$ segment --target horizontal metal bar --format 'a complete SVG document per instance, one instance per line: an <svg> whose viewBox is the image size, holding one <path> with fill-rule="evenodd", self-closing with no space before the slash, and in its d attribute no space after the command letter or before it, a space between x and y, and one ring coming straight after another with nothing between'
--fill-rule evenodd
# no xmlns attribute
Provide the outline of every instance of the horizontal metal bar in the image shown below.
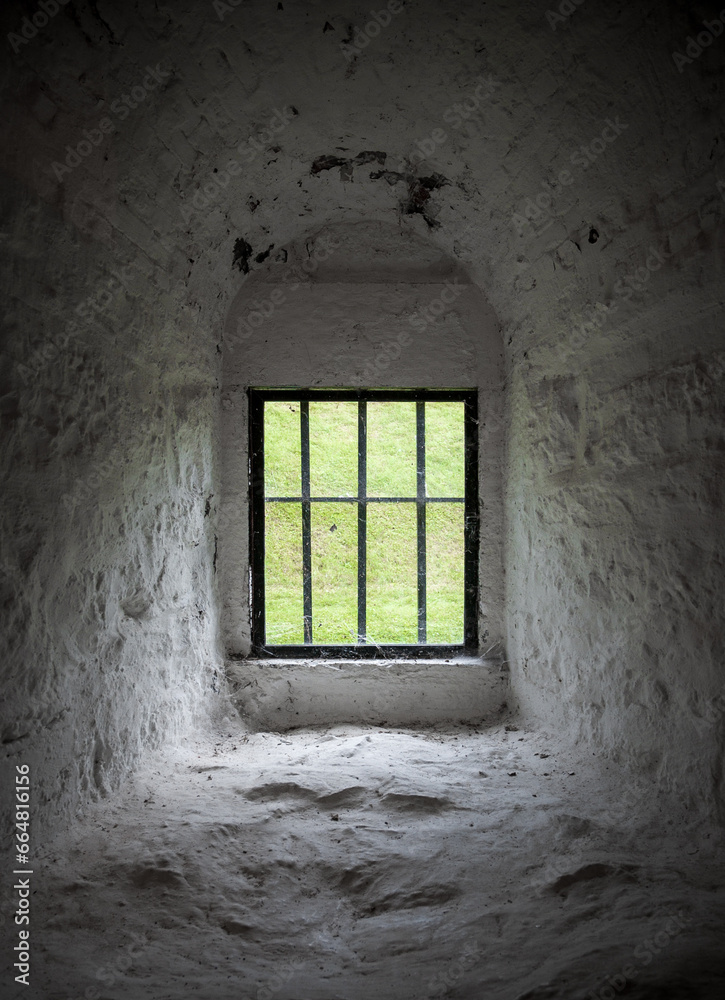
<svg viewBox="0 0 725 1000"><path fill-rule="evenodd" d="M303 400L314 401L404 401L414 402L418 400L435 401L464 401L475 396L476 389L426 389L422 388L369 390L355 389L346 389L272 388L250 388L250 393L264 400L275 401L299 401Z"/></svg>
<svg viewBox="0 0 725 1000"><path fill-rule="evenodd" d="M397 644L375 645L368 640L368 644L340 646L328 645L269 645L254 647L250 655L256 658L264 657L285 659L292 658L306 659L312 657L323 659L414 659L447 658L460 656L477 655L478 649L463 645L411 645Z"/></svg>
<svg viewBox="0 0 725 1000"><path fill-rule="evenodd" d="M363 498L344 496L346 497L314 497L304 498L305 501L327 503L413 503L420 502L417 497L361 497ZM429 503L465 503L465 497L427 497L421 502ZM266 502L300 503L304 499L301 497L265 497Z"/></svg>

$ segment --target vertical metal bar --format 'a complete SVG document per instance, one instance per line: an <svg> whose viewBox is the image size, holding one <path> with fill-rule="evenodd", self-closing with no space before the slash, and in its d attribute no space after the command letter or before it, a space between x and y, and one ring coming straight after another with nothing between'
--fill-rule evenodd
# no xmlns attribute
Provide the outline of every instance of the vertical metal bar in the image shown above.
<svg viewBox="0 0 725 1000"><path fill-rule="evenodd" d="M478 652L478 606L479 524L478 497L479 488L478 477L478 400L477 393L472 393L464 402L465 450L465 507L464 608L464 645L470 652Z"/></svg>
<svg viewBox="0 0 725 1000"><path fill-rule="evenodd" d="M258 396L250 391L249 396L249 459L250 495L249 502L251 549L251 629L253 646L258 649L265 645L266 638L265 605L265 519L266 515L264 490L264 401Z"/></svg>
<svg viewBox="0 0 725 1000"><path fill-rule="evenodd" d="M426 592L426 508L425 455L425 403L421 401L416 401L416 440L417 474L417 579L418 605L418 644L426 643L427 625Z"/></svg>
<svg viewBox="0 0 725 1000"><path fill-rule="evenodd" d="M312 585L311 562L311 513L310 490L310 450L309 427L309 401L303 399L300 403L301 458L302 521L303 591L303 606L304 644L308 645L312 644Z"/></svg>
<svg viewBox="0 0 725 1000"><path fill-rule="evenodd" d="M357 577L358 591L358 623L357 627L358 643L366 644L366 573L367 529L367 407L366 401L358 401L358 573Z"/></svg>

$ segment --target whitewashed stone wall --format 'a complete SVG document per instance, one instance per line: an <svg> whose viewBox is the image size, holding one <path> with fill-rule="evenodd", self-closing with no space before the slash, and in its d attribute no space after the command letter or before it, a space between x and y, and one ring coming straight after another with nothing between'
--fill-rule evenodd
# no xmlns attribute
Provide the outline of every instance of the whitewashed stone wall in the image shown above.
<svg viewBox="0 0 725 1000"><path fill-rule="evenodd" d="M1 659L9 702L6 751L32 754L38 766L43 815L59 815L124 774L142 743L171 731L213 694L219 600L214 581L214 529L222 485L218 457L223 326L245 279L286 264L275 255L326 228L376 223L454 262L496 317L503 336L508 426L505 492L507 651L518 701L550 724L568 727L711 812L722 805L722 472L723 72L725 35L690 43L715 16L705 5L568 5L566 14L540 3L406 3L379 32L368 31L369 10L355 4L145 4L66 4L21 42L26 5L4 3L2 232L4 253L3 464L10 497L4 508L3 589L8 650ZM332 379L311 339L307 373ZM62 339L83 302L90 330ZM239 358L257 365L262 345L254 340ZM360 281L352 261L337 287ZM71 512L59 504L66 492L79 498Z"/></svg>

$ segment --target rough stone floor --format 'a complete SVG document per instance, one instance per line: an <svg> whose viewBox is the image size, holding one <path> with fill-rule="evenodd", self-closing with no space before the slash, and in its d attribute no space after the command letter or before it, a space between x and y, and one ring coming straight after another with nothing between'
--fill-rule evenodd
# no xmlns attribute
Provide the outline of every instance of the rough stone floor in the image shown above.
<svg viewBox="0 0 725 1000"><path fill-rule="evenodd" d="M16 994L52 1000L179 1000L191 996L217 1000L364 1000L442 997L496 1000L567 998L719 998L725 996L721 835L710 828L675 826L661 806L630 785L612 762L565 744L552 734L526 730L514 720L490 728L400 729L350 725L280 734L233 732L190 737L183 746L150 757L119 797L95 805L72 836L48 845L33 885L33 986Z"/></svg>

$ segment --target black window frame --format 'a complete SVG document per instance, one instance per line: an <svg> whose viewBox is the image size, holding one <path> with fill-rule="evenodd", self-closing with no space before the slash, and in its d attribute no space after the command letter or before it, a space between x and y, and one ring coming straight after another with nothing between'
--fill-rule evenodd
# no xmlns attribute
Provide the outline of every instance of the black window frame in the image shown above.
<svg viewBox="0 0 725 1000"><path fill-rule="evenodd" d="M478 655L478 576L479 554L478 465L478 391L474 389L378 389L286 387L282 388L249 387L248 392L249 410L250 556L251 656L263 658L330 659L420 659ZM309 643L290 645L265 644L265 588L264 404L268 401L308 402L315 401L347 401L360 403L397 401L416 402L464 402L464 638L461 644L393 644L379 645L369 642L333 645ZM444 498L426 498L424 482L420 475L422 450L424 460L424 424L421 432L421 406L416 407L417 496L413 499L394 498L396 502L415 502L417 506L419 639L421 634L420 608L425 609L425 549L421 555L421 535L425 538L425 504ZM366 507L367 502L379 502L381 498L367 498L365 456L366 420L360 416L366 408L358 406L358 496L344 500L358 504L358 596L358 629L360 634L361 573L364 579L364 561L360 558L365 545ZM303 524L303 578L310 565L309 536L310 503L321 501L309 498L309 476L305 484L303 475L301 500ZM311 585L303 585L303 620L306 634L311 615ZM303 468L305 444L303 433L301 442Z"/></svg>

